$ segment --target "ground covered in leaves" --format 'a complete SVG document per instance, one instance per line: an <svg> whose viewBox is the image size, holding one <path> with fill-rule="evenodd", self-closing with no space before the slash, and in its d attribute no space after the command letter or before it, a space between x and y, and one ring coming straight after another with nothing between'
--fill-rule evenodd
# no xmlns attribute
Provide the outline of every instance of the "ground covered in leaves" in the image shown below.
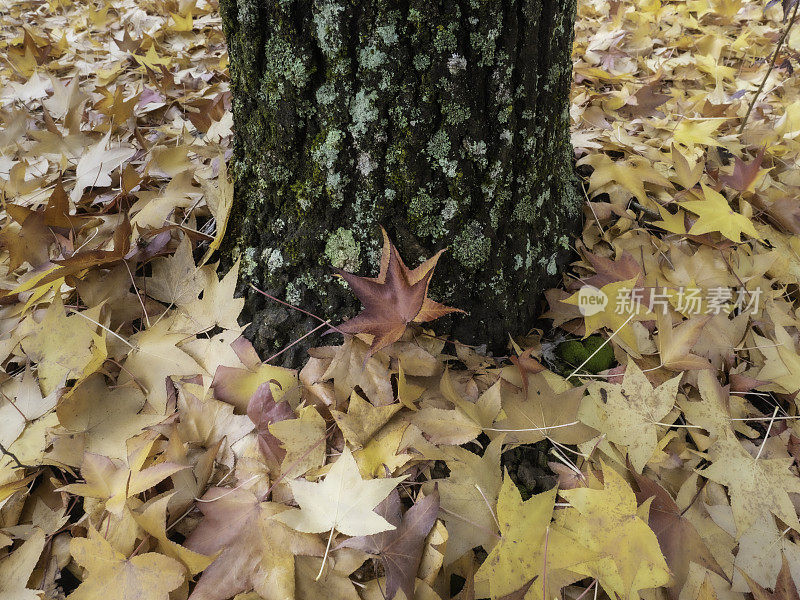
<svg viewBox="0 0 800 600"><path fill-rule="evenodd" d="M236 270L218 275L211 261L224 233L232 196L225 168L231 142L227 63L216 5L205 1L2 0L0 9L0 187L3 197L0 270L0 599L238 600L552 598L610 597L683 600L796 599L800 570L798 390L800 386L798 291L800 272L799 78L800 26L789 34L748 117L749 105L768 70L793 4L735 0L587 0L580 3L574 59L573 141L587 196L585 229L564 287L549 291L544 328L516 341L507 357L490 357L417 326L444 308L424 300L429 270L407 271L387 243L381 276L369 282L345 276L361 292L402 279L411 290L397 307L395 328L362 333L370 315L345 326L348 336L323 336L300 372L274 367L241 337Z"/></svg>

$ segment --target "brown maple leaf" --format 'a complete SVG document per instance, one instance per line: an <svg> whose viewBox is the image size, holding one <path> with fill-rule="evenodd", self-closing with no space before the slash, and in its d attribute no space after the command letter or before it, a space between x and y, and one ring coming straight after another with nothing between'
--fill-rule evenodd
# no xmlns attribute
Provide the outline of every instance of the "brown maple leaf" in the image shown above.
<svg viewBox="0 0 800 600"><path fill-rule="evenodd" d="M767 213L779 228L790 233L800 234L800 202L797 198L786 196L777 199L766 208Z"/></svg>
<svg viewBox="0 0 800 600"><path fill-rule="evenodd" d="M547 370L533 355L535 348L529 348L522 352L518 352L517 356L510 356L509 359L517 368L521 377L523 392L527 395L528 387L528 376L534 374Z"/></svg>
<svg viewBox="0 0 800 600"><path fill-rule="evenodd" d="M285 457L286 451L281 445L281 441L269 432L269 425L276 422L296 418L295 413L287 402L275 402L270 386L271 382L265 382L259 386L251 398L247 408L247 415L256 426L259 447L263 455L272 468L277 468Z"/></svg>
<svg viewBox="0 0 800 600"><path fill-rule="evenodd" d="M661 105L672 97L668 94L662 94L659 90L661 87L657 81L643 86L628 100L628 104L624 108L632 118L643 118L653 115Z"/></svg>
<svg viewBox="0 0 800 600"><path fill-rule="evenodd" d="M691 562L696 563L726 579L728 578L709 550L705 542L688 519L684 517L680 509L670 495L661 485L645 476L637 474L631 467L630 471L638 488L636 494L637 502L641 504L649 498L653 498L649 514L649 525L656 535L662 552L668 565L674 576L673 584L667 588L668 598L677 599L688 574Z"/></svg>
<svg viewBox="0 0 800 600"><path fill-rule="evenodd" d="M362 550L368 553L380 556L386 573L387 580L385 597L389 600L395 597L398 590L402 589L407 598L413 598L416 578L419 568L426 538L436 521L439 510L439 496L437 490L415 504L401 517L401 502L398 491L394 490L374 510L395 527L394 529L366 536L352 538L340 545Z"/></svg>
<svg viewBox="0 0 800 600"><path fill-rule="evenodd" d="M720 175L719 178L723 183L740 192L748 191L756 181L761 171L761 165L764 157L765 147L761 147L755 158L751 162L747 162L734 155L734 171L729 175Z"/></svg>
<svg viewBox="0 0 800 600"><path fill-rule="evenodd" d="M360 277L336 268L336 273L348 283L365 308L360 314L338 326L337 331L352 334L362 333L374 336L367 357L400 339L409 323L430 321L453 312L465 312L458 309L445 306L428 298L427 294L430 281L437 262L444 250L440 251L412 271L405 265L384 229L382 228L384 243L382 252L380 272L377 278Z"/></svg>
<svg viewBox="0 0 800 600"><path fill-rule="evenodd" d="M126 26L122 40L117 39L112 37L112 41L116 44L119 49L125 52L134 53L138 50L141 44L142 40L135 40L130 36L130 31Z"/></svg>
<svg viewBox="0 0 800 600"><path fill-rule="evenodd" d="M642 267L628 251L625 251L615 260L596 254L586 251L585 256L595 270L596 274L583 280L580 285L591 285L597 288L601 288L607 284L630 279L638 276L637 285L643 281Z"/></svg>
<svg viewBox="0 0 800 600"><path fill-rule="evenodd" d="M79 229L90 217L69 215L69 201L60 177L56 181L54 189L44 209L37 210L11 203L5 205L6 211L11 220L19 224L20 228L12 228L7 224L0 232L0 245L8 250L10 255L8 269L11 273L26 261L34 268L38 268L49 260L51 243L56 239L54 233L60 233L65 235L73 229Z"/></svg>

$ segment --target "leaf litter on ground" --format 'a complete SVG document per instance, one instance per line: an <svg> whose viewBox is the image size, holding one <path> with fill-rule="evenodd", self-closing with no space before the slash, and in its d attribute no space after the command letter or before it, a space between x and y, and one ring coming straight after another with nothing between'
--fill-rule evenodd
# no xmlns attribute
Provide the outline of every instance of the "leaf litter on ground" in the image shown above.
<svg viewBox="0 0 800 600"><path fill-rule="evenodd" d="M794 3L735 0L581 0L573 55L572 140L586 195L584 227L570 275L547 295L552 329L514 338L508 357L493 357L436 336L426 323L453 310L426 296L439 254L409 270L386 234L377 278L339 272L365 305L364 313L336 328L347 334L342 343L314 348L300 372L263 362L242 335L239 267L218 275L213 262L227 227L234 191L225 165L232 152L229 78L218 7L214 0L4 1L0 7L0 192L3 198L0 246L0 598L95 599L103 597L202 600L369 599L579 598L596 593L627 599L796 599L800 577L798 392L800 388L800 326L796 303L800 274L800 79L800 36ZM556 477L526 477L502 453L525 444L547 444L544 469ZM635 296L620 312L613 301L591 315L579 311L584 286L613 300L625 291ZM595 373L590 359L604 348L612 349L614 365ZM564 340L573 345L603 339L586 352L555 352Z"/></svg>

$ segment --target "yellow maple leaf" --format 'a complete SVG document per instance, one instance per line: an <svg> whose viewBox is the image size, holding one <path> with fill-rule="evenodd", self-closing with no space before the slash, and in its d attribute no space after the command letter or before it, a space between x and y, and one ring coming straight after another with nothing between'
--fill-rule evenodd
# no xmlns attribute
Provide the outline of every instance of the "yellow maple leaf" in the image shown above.
<svg viewBox="0 0 800 600"><path fill-rule="evenodd" d="M556 522L577 544L597 553L597 558L569 568L573 571L596 579L610 597L617 597L623 600L634 600L640 597L639 591L666 585L670 578L670 571L661 552L657 537L647 524L647 510L638 510L634 492L622 476L604 464L602 469L604 485L602 489L580 488L560 491L572 507L557 513Z"/></svg>
<svg viewBox="0 0 800 600"><path fill-rule="evenodd" d="M203 291L202 298L195 299L181 307L180 313L175 319L171 327L172 331L180 331L193 334L210 330L215 327L239 331L242 329L238 324L237 318L244 306L245 298L234 298L239 270L239 261L237 261L222 279L218 280L216 274L210 273Z"/></svg>
<svg viewBox="0 0 800 600"><path fill-rule="evenodd" d="M508 595L518 590L531 580L537 578L536 586L546 585L540 581L550 572L587 561L594 553L577 544L559 528L551 525L557 488L533 496L524 502L517 487L506 472L497 502L497 518L500 525L501 538L475 574L475 592L477 597L488 597L494 600ZM547 599L558 595L558 590L551 587ZM576 580L581 576L575 575L572 580Z"/></svg>
<svg viewBox="0 0 800 600"><path fill-rule="evenodd" d="M627 161L615 162L605 154L596 153L585 157L578 161L578 165L588 164L595 169L590 178L589 193L593 192L612 182L616 182L633 194L643 205L649 201L643 185L645 182L668 188L672 187L671 183L654 169L649 161L642 157L631 156Z"/></svg>
<svg viewBox="0 0 800 600"><path fill-rule="evenodd" d="M182 564L170 557L156 553L141 554L128 559L121 553L116 550L94 529L90 527L87 538L73 538L70 543L70 552L77 563L86 569L87 576L77 589L68 596L68 600L103 600L109 597L109 592L113 589L113 597L119 600L168 600L170 592L184 583L186 572Z"/></svg>
<svg viewBox="0 0 800 600"><path fill-rule="evenodd" d="M800 135L800 100L786 106L784 114L780 117L775 125L775 133L779 138L788 139L793 139Z"/></svg>
<svg viewBox="0 0 800 600"><path fill-rule="evenodd" d="M499 382L490 387L474 402L464 398L456 391L450 376L449 371L445 371L440 383L440 391L447 400L455 405L455 409L448 409L431 406L424 407L411 417L411 422L421 429L434 444L462 445L478 437L485 428L491 427L501 408L500 386Z"/></svg>
<svg viewBox="0 0 800 600"><path fill-rule="evenodd" d="M711 0L711 3L716 14L727 19L733 18L741 8L743 3L742 0Z"/></svg>
<svg viewBox="0 0 800 600"><path fill-rule="evenodd" d="M693 120L683 119L677 126L673 134L673 139L677 142L691 148L696 145L719 146L719 142L710 135L716 131L726 119L722 118L710 118L701 120Z"/></svg>
<svg viewBox="0 0 800 600"><path fill-rule="evenodd" d="M788 493L800 493L800 479L789 470L794 460L790 457L769 459L752 455L745 450L740 441L731 435L726 435L716 441L709 450L709 456L712 462L710 466L698 473L704 477L726 486L730 495L734 521L739 535L743 534L759 519L773 514L795 531L800 531L800 522Z"/></svg>
<svg viewBox="0 0 800 600"><path fill-rule="evenodd" d="M286 454L281 463L281 473L285 479L292 479L301 476L309 470L323 465L325 458L325 422L313 405L300 408L298 418L279 421L269 424L269 432L281 441L282 447L286 450Z"/></svg>
<svg viewBox="0 0 800 600"><path fill-rule="evenodd" d="M501 436L492 441L481 456L457 446L446 448L442 454L450 471L450 477L439 482L440 504L444 513L442 517L446 524L449 539L445 549L444 564L450 564L476 546L482 546L489 551L497 539L495 535L497 527L493 512L490 507L496 504L502 481L500 466L500 458L503 440Z"/></svg>
<svg viewBox="0 0 800 600"><path fill-rule="evenodd" d="M351 395L347 413L336 410L330 410L346 441L355 447L363 447L379 429L381 429L402 406L398 403L385 406L374 406L364 400L354 391Z"/></svg>
<svg viewBox="0 0 800 600"><path fill-rule="evenodd" d="M695 369L712 369L711 363L704 357L690 352L698 341L705 326L711 319L711 315L694 315L684 321L679 321L676 327L672 326L672 317L667 313L661 312L657 313L658 335L657 340L661 365L673 371L679 371Z"/></svg>
<svg viewBox="0 0 800 600"><path fill-rule="evenodd" d="M388 472L392 474L415 456L405 453L397 453L408 426L408 422L393 420L377 432L362 449L355 451L353 455L358 465L360 471L366 475L377 478L384 475Z"/></svg>
<svg viewBox="0 0 800 600"><path fill-rule="evenodd" d="M684 221L685 217L685 211L679 210L674 214L670 213L665 207L659 205L658 210L661 217L661 221L654 221L652 224L672 233L683 235L687 233Z"/></svg>
<svg viewBox="0 0 800 600"><path fill-rule="evenodd" d="M269 382L271 391L275 400L280 400L288 391L297 390L299 384L296 371L268 364L257 363L246 368L239 368L222 365L217 368L212 384L216 398L233 405L241 412L246 412L249 401L258 388L264 383Z"/></svg>
<svg viewBox="0 0 800 600"><path fill-rule="evenodd" d="M181 562L191 574L196 574L202 571L212 563L216 557L204 555L193 551L169 539L166 526L167 514L167 506L175 491L160 496L147 503L140 512L134 512L133 517L139 526L146 532L157 540L159 550L165 555Z"/></svg>
<svg viewBox="0 0 800 600"><path fill-rule="evenodd" d="M412 411L419 410L415 403L426 389L425 387L414 383L407 378L401 360L398 364L398 369L397 394L399 402L405 407Z"/></svg>
<svg viewBox="0 0 800 600"><path fill-rule="evenodd" d="M689 160L673 142L671 149L671 156L678 183L684 188L689 189L693 188L699 181L703 173L705 166L705 160L699 160L692 166Z"/></svg>
<svg viewBox="0 0 800 600"><path fill-rule="evenodd" d="M169 12L174 22L169 26L169 30L176 32L191 32L193 28L193 19L191 13L185 16L175 13Z"/></svg>
<svg viewBox="0 0 800 600"><path fill-rule="evenodd" d="M598 433L578 420L578 411L583 401L584 387L574 387L554 373L544 371L527 376L527 389L504 392L502 400L502 408L507 418L497 422L494 431L506 432L511 441L528 444L535 443L548 438L559 444L579 444L595 437Z"/></svg>
<svg viewBox="0 0 800 600"><path fill-rule="evenodd" d="M44 453L50 442L49 438L50 430L58 425L58 418L55 412L50 412L34 421L28 423L23 432L7 449L8 453L0 456L0 474L4 473L10 466L15 464L9 453L13 453L21 463L34 464L41 464L44 459Z"/></svg>
<svg viewBox="0 0 800 600"><path fill-rule="evenodd" d="M228 177L226 164L224 157L220 157L220 166L217 180L215 184L205 179L200 180L205 195L206 203L216 222L216 231L214 237L199 265L205 264L211 256L220 246L225 233L233 202L233 181Z"/></svg>
<svg viewBox="0 0 800 600"><path fill-rule="evenodd" d="M144 429L163 420L164 416L141 413L146 400L140 389L134 385L108 387L102 374L96 373L74 387L60 399L56 410L59 418L60 427L53 432L59 440L68 445L79 462L85 451L114 459L123 459L127 456L126 441ZM58 451L54 457L67 464L74 465L75 461L66 456L62 456L63 446L59 446Z"/></svg>
<svg viewBox="0 0 800 600"><path fill-rule="evenodd" d="M138 530L130 509L142 503L136 496L153 487L168 477L190 466L167 462L162 462L143 468L155 440L147 440L135 439L126 464L100 455L85 453L80 471L85 482L68 484L57 490L84 497L84 509L90 518L90 522L98 526L102 521L106 539L117 549L127 554L133 550Z"/></svg>
<svg viewBox="0 0 800 600"><path fill-rule="evenodd" d="M698 215L698 219L692 226L688 233L692 235L699 235L711 232L719 232L725 237L736 242L741 242L741 234L744 233L756 239L761 239L751 220L733 210L723 195L701 183L704 199L681 202L680 206Z"/></svg>
<svg viewBox="0 0 800 600"><path fill-rule="evenodd" d="M21 49L5 49L5 56L14 69L23 77L28 78L35 72L39 66L31 49L27 44Z"/></svg>
<svg viewBox="0 0 800 600"><path fill-rule="evenodd" d="M202 367L188 354L182 350L179 344L186 338L186 334L170 331L170 321L162 320L130 337L133 348L127 356L118 383L122 384L133 382L145 388L148 402L157 414L164 414L167 403L167 394L164 382L168 376L189 376L203 373Z"/></svg>
<svg viewBox="0 0 800 600"><path fill-rule="evenodd" d="M45 533L40 529L36 528L24 544L0 561L0 600L38 600L42 597L43 591L28 589L27 584L35 568L46 542Z"/></svg>
<svg viewBox="0 0 800 600"><path fill-rule="evenodd" d="M795 345L792 338L782 326L775 325L775 343L771 340L753 333L757 349L764 357L764 363L757 377L761 380L772 382L776 391L793 394L800 389L800 356L795 350Z"/></svg>
<svg viewBox="0 0 800 600"><path fill-rule="evenodd" d="M136 54L131 55L134 60L142 66L157 72L159 71L159 65L163 65L168 69L171 65L172 59L169 57L163 57L159 56L155 49L154 45L151 45L147 52L144 56Z"/></svg>
<svg viewBox="0 0 800 600"><path fill-rule="evenodd" d="M678 388L682 375L675 376L655 389L634 361L629 360L621 385L602 382L592 382L589 386L589 396L578 414L581 421L603 433L610 442L625 447L632 465L636 472L640 473L655 451L665 428L660 421L669 414L675 404Z"/></svg>
<svg viewBox="0 0 800 600"><path fill-rule="evenodd" d="M101 367L107 355L105 330L99 327L101 306L67 316L61 297L57 294L40 323L31 322L31 332L22 339L21 345L28 357L37 362L37 372L43 393L48 395L68 378L83 379Z"/></svg>

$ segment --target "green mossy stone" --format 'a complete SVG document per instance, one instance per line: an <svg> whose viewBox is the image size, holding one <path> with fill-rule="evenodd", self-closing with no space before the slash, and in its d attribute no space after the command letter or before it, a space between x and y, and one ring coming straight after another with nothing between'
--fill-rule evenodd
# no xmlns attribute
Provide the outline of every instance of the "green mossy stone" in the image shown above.
<svg viewBox="0 0 800 600"><path fill-rule="evenodd" d="M598 335L593 335L583 340L574 340L566 341L560 344L557 349L558 356L574 368L580 365L600 347L604 343L604 338ZM583 366L583 370L595 374L607 369L611 366L614 361L614 357L613 350L610 344L606 344Z"/></svg>

